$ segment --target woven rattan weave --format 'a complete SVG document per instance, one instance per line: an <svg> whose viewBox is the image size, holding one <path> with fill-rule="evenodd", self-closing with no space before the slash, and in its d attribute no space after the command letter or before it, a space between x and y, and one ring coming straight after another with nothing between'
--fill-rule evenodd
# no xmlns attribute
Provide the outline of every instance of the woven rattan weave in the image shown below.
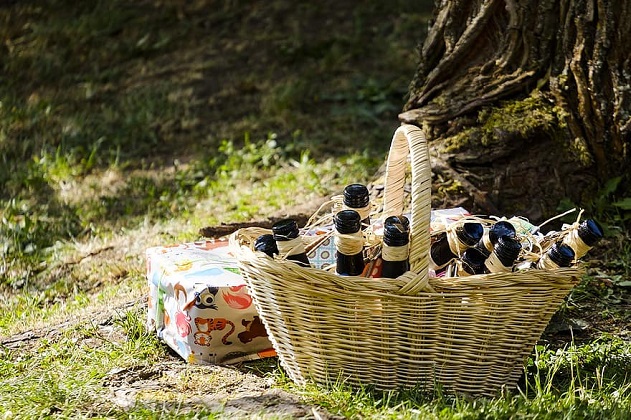
<svg viewBox="0 0 631 420"><path fill-rule="evenodd" d="M396 279L382 279L338 276L329 271L302 267L290 261L271 258L251 250L253 239L267 230L255 228L242 229L232 236L231 241L250 292L282 364L293 381L302 384L309 379L325 385L340 380L352 385L372 385L379 390L420 386L429 390L439 386L445 391L481 395L495 395L503 386L514 387L523 371L523 365L553 314L580 276L582 270L575 268L552 270L526 270L521 272L489 274L458 278L428 278L428 264L431 176L427 144L422 130L412 125L403 125L395 131L388 159L382 218L402 212L406 168L411 167L412 181L410 271Z"/></svg>

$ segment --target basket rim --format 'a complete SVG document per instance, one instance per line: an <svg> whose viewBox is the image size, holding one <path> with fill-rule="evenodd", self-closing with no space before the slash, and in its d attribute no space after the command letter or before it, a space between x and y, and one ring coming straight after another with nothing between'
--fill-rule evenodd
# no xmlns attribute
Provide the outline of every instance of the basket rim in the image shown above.
<svg viewBox="0 0 631 420"><path fill-rule="evenodd" d="M333 287L354 292L375 292L402 295L401 291L413 278L422 274L409 271L396 279L356 276L340 276L330 271L313 267L303 267L289 260L277 258L272 258L260 252L253 251L245 243L249 231L261 232L259 228L242 228L232 234L230 239L232 248L237 252L238 266L264 272L283 270L293 274L304 282L316 285L321 285L325 283ZM563 288L567 287L571 288L578 283L585 272L583 265L575 267L568 267L551 270L531 269L517 272L480 274L464 277L428 277L428 286L422 290L429 296L443 296L447 292L458 291L462 292L471 291L545 284ZM409 294L411 297L418 296L417 292Z"/></svg>

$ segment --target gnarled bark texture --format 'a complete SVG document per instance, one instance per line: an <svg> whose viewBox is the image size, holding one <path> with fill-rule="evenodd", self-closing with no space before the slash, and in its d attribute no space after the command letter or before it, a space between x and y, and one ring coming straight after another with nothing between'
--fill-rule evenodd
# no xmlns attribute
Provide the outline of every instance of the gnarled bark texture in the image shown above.
<svg viewBox="0 0 631 420"><path fill-rule="evenodd" d="M400 121L423 125L429 136L436 165L435 172L461 180L460 185L470 192L474 201L468 204L476 211L518 212L531 217L543 217L554 213L560 200L566 198L578 204L585 204L600 182L628 172L631 125L631 53L631 2L623 0L443 0L436 2L434 22L421 49L421 59Z"/></svg>

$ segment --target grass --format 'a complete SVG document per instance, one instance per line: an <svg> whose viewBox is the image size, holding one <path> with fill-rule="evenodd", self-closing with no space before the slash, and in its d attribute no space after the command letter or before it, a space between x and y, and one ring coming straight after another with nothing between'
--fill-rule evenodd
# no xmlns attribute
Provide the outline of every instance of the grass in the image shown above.
<svg viewBox="0 0 631 420"><path fill-rule="evenodd" d="M630 408L628 307L631 255L625 226L624 200L610 218L606 204L616 188L609 188L595 207L611 227L606 251L595 254L588 274L559 313L563 318L583 318L594 327L573 337L545 334L525 370L523 392L479 400L413 391L383 394L336 385L330 389L293 387L275 359L247 363L236 369L186 366L144 327L145 306L144 251L149 246L197 239L200 228L225 222L259 220L294 205L339 192L349 182L369 182L385 156L416 62L415 45L424 33L431 5L415 1L365 2L360 6L336 2L317 7L308 2L138 2L53 1L10 2L0 6L0 253L0 412L4 418L72 417L197 418L248 415L233 404L237 394L244 402L271 386L309 412L312 405L346 417L415 418L623 418ZM255 408L257 416L293 417L278 411L278 395Z"/></svg>

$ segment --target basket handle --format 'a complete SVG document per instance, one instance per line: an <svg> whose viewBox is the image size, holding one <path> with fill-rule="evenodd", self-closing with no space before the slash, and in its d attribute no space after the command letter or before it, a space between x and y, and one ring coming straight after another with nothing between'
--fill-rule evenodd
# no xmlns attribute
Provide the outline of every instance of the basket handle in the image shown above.
<svg viewBox="0 0 631 420"><path fill-rule="evenodd" d="M431 168L429 158L429 152L425 135L421 129L413 125L403 124L394 133L387 161L384 189L384 204L383 217L401 214L403 210L405 177L407 166L407 159L410 155L412 177L411 186L410 255L410 270L418 274L410 281L415 283L404 288L409 291L414 290L427 285L428 269L428 253L430 242L431 183Z"/></svg>

